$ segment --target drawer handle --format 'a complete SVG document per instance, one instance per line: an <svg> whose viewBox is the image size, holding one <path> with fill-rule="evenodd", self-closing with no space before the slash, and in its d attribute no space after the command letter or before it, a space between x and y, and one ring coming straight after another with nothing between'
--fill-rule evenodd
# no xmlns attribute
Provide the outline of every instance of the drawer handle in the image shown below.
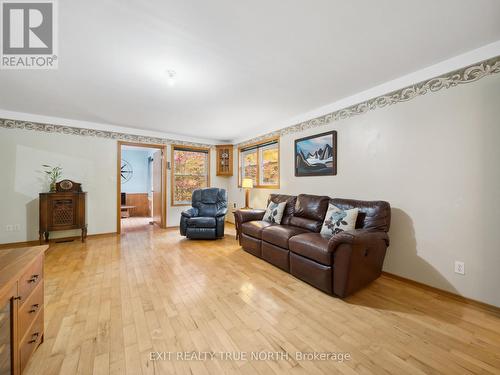
<svg viewBox="0 0 500 375"><path fill-rule="evenodd" d="M32 309L27 312L29 313L35 313L37 310L39 306L39 304L34 304L33 306L32 304Z"/></svg>
<svg viewBox="0 0 500 375"><path fill-rule="evenodd" d="M40 275L35 274L37 275L32 275L31 279L28 280L28 283L34 283L38 280L39 276Z"/></svg>
<svg viewBox="0 0 500 375"><path fill-rule="evenodd" d="M13 300L20 300L23 298L20 296L15 296L17 297L13 297Z"/></svg>

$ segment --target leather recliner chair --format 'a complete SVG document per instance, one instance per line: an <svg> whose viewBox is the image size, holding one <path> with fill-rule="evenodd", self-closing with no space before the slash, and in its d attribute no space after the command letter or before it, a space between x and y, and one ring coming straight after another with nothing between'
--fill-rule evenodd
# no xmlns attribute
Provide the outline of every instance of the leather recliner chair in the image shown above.
<svg viewBox="0 0 500 375"><path fill-rule="evenodd" d="M224 226L225 216L227 212L227 194L226 189L214 188L195 189L192 194L192 207L182 212L180 222L180 234L191 239L211 239L222 238L224 235Z"/></svg>

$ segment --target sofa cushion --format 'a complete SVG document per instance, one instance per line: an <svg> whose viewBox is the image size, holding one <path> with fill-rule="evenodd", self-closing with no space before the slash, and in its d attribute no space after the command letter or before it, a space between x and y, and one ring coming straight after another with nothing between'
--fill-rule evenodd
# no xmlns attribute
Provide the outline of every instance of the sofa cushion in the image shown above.
<svg viewBox="0 0 500 375"><path fill-rule="evenodd" d="M276 203L275 203L271 201L269 203L263 218L264 221L272 223L280 224L284 213L285 208L287 203L286 202Z"/></svg>
<svg viewBox="0 0 500 375"><path fill-rule="evenodd" d="M262 230L262 240L270 243L285 249L288 249L288 241L290 238L299 234L305 233L309 232L306 230L301 228L288 225L273 225Z"/></svg>
<svg viewBox="0 0 500 375"><path fill-rule="evenodd" d="M326 196L321 196L304 194L300 194L297 198L294 214L295 217L302 217L318 221L323 221L325 215L328 207L329 200L330 198Z"/></svg>
<svg viewBox="0 0 500 375"><path fill-rule="evenodd" d="M290 221L291 225L305 229L308 231L313 232L319 232L320 228L321 228L322 222L300 217L293 217Z"/></svg>
<svg viewBox="0 0 500 375"><path fill-rule="evenodd" d="M241 224L241 232L249 236L260 239L262 238L262 231L263 229L276 224L260 220L262 221L254 221L246 222Z"/></svg>
<svg viewBox="0 0 500 375"><path fill-rule="evenodd" d="M277 267L278 267L287 272L289 272L289 250L274 245L265 241L260 241L262 242L261 246L262 252L262 259L263 259Z"/></svg>
<svg viewBox="0 0 500 375"><path fill-rule="evenodd" d="M219 197L220 189L216 188L207 188L203 189L197 189L193 191L192 195L192 199L193 203L216 204Z"/></svg>
<svg viewBox="0 0 500 375"><path fill-rule="evenodd" d="M300 194L297 199L293 216L290 220L290 224L294 226L303 228L309 231L319 232L325 216L330 198L326 196L309 195L305 194Z"/></svg>
<svg viewBox="0 0 500 375"><path fill-rule="evenodd" d="M332 278L332 267L323 265L317 262L308 259L292 252L291 251L289 260L290 264L290 273L294 276L331 295L333 291Z"/></svg>
<svg viewBox="0 0 500 375"><path fill-rule="evenodd" d="M211 228L213 228L216 226L216 222L215 217L194 217L188 219L187 222L188 227Z"/></svg>
<svg viewBox="0 0 500 375"><path fill-rule="evenodd" d="M259 239L254 238L243 233L242 233L240 237L240 242L243 249L244 250L249 253L260 258L262 257L262 251L261 247L262 241Z"/></svg>
<svg viewBox="0 0 500 375"><path fill-rule="evenodd" d="M391 208L389 203L385 201L366 201L349 199L335 198L330 200L330 203L341 209L346 210L356 208L359 210L356 223L356 229L361 228L361 229L378 230L388 232L390 227L391 215Z"/></svg>
<svg viewBox="0 0 500 375"><path fill-rule="evenodd" d="M285 210L282 218L280 224L289 225L294 212L297 197L295 196L280 194L270 194L268 201L269 202L279 203L286 202Z"/></svg>
<svg viewBox="0 0 500 375"><path fill-rule="evenodd" d="M203 188L194 190L192 196L192 206L198 210L198 216L215 216L225 208L227 208L227 193L225 189L213 188Z"/></svg>
<svg viewBox="0 0 500 375"><path fill-rule="evenodd" d="M328 210L326 214L324 222L320 232L323 235L330 237L334 235L343 231L347 231L354 230L356 225L356 221L358 214L358 208L349 209L347 210L341 209L330 203Z"/></svg>
<svg viewBox="0 0 500 375"><path fill-rule="evenodd" d="M289 247L290 251L322 264L330 266L332 263L332 254L328 252L328 244L330 238L319 233L303 233L305 234L300 234L293 237L289 240Z"/></svg>

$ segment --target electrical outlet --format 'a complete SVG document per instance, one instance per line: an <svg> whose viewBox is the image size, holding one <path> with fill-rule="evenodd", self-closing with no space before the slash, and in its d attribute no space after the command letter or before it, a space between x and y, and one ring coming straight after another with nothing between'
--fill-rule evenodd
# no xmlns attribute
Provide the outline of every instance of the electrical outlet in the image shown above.
<svg viewBox="0 0 500 375"><path fill-rule="evenodd" d="M13 231L18 232L20 231L20 224L15 224L13 228Z"/></svg>
<svg viewBox="0 0 500 375"><path fill-rule="evenodd" d="M233 208L236 208L236 202L233 202Z"/></svg>
<svg viewBox="0 0 500 375"><path fill-rule="evenodd" d="M455 261L455 270L454 268L455 273L463 275L465 275L465 263L461 261Z"/></svg>
<svg viewBox="0 0 500 375"><path fill-rule="evenodd" d="M6 224L5 231L9 232L12 232L13 230L13 225L9 225L11 224L7 225Z"/></svg>

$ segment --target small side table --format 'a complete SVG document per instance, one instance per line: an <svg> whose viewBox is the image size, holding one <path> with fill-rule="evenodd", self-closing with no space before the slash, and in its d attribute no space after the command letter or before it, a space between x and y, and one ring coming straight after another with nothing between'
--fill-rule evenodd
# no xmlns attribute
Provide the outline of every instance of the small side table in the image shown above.
<svg viewBox="0 0 500 375"><path fill-rule="evenodd" d="M121 218L126 218L130 217L130 210L135 208L135 206L127 205L122 205L121 208Z"/></svg>

